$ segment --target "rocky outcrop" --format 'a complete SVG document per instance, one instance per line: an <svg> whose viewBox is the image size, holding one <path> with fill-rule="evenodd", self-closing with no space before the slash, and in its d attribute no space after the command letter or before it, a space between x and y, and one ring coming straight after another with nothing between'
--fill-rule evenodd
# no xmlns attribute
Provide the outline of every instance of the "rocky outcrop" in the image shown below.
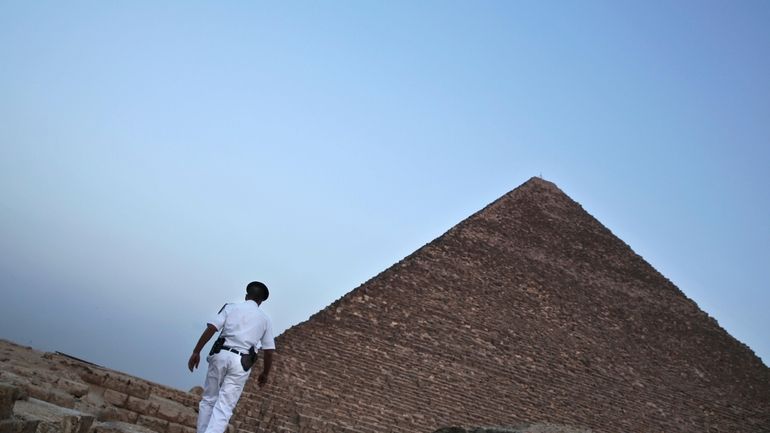
<svg viewBox="0 0 770 433"><path fill-rule="evenodd" d="M197 419L197 404L199 396L154 383L62 354L54 353L44 353L0 339L0 382L4 391L0 395L0 415L19 425L38 425L31 431L77 433L100 432L125 432L194 433ZM15 401L12 406L7 403L11 400Z"/></svg>

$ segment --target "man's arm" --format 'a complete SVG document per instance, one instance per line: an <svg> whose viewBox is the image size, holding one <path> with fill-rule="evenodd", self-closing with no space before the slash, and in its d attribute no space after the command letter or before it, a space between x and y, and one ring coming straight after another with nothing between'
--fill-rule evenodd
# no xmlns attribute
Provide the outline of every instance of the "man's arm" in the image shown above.
<svg viewBox="0 0 770 433"><path fill-rule="evenodd" d="M266 384L270 370L272 366L272 362L274 349L267 349L263 350L264 358L264 364L262 373L258 376L258 384L261 388Z"/></svg>
<svg viewBox="0 0 770 433"><path fill-rule="evenodd" d="M207 324L206 328L199 339L188 362L188 367L191 372L198 367L200 359L200 352L203 348L217 331L217 328L211 324Z"/></svg>

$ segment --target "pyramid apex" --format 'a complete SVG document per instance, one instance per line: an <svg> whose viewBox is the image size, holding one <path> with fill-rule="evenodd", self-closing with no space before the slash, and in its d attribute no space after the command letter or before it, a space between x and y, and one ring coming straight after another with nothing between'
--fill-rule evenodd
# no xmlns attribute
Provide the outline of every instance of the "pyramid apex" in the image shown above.
<svg viewBox="0 0 770 433"><path fill-rule="evenodd" d="M543 175L539 175L537 176L533 176L526 182L524 183L531 182L539 182L537 181L548 182L541 176Z"/></svg>
<svg viewBox="0 0 770 433"><path fill-rule="evenodd" d="M516 203L513 207L520 208L523 206L530 206L534 205L538 206L548 204L562 207L569 202L573 202L573 200L553 182L546 180L539 176L533 176L523 183L508 192L466 220L472 220L474 216L486 214L500 211L501 207L506 208L511 204Z"/></svg>
<svg viewBox="0 0 770 433"><path fill-rule="evenodd" d="M531 186L537 186L553 188L559 189L556 184L543 178L542 176L533 176L521 185L520 187Z"/></svg>

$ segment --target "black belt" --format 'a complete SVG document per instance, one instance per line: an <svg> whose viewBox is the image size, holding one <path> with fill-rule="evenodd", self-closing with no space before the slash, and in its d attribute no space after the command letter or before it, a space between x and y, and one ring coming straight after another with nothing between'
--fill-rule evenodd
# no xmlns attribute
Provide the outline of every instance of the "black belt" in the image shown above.
<svg viewBox="0 0 770 433"><path fill-rule="evenodd" d="M222 349L240 355L247 355L244 353L242 353L235 349L227 346L222 346Z"/></svg>

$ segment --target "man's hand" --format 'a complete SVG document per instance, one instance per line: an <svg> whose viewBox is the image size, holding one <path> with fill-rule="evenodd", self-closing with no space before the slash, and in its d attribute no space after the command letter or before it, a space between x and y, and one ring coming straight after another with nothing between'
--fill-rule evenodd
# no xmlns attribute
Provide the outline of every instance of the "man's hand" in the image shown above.
<svg viewBox="0 0 770 433"><path fill-rule="evenodd" d="M271 369L274 349L267 349L263 350L264 360L264 365L262 373L259 375L258 382L259 387L262 388L266 384L268 379L268 375Z"/></svg>
<svg viewBox="0 0 770 433"><path fill-rule="evenodd" d="M194 369L198 367L200 359L200 354L197 352L193 352L188 361L188 367L191 373Z"/></svg>
<svg viewBox="0 0 770 433"><path fill-rule="evenodd" d="M268 380L268 373L263 371L259 376L258 379L258 384L261 389L267 382Z"/></svg>
<svg viewBox="0 0 770 433"><path fill-rule="evenodd" d="M188 362L188 368L191 372L198 367L200 359L200 352L205 345L217 331L217 328L211 324L207 324L206 329L202 332L201 336L198 341Z"/></svg>

